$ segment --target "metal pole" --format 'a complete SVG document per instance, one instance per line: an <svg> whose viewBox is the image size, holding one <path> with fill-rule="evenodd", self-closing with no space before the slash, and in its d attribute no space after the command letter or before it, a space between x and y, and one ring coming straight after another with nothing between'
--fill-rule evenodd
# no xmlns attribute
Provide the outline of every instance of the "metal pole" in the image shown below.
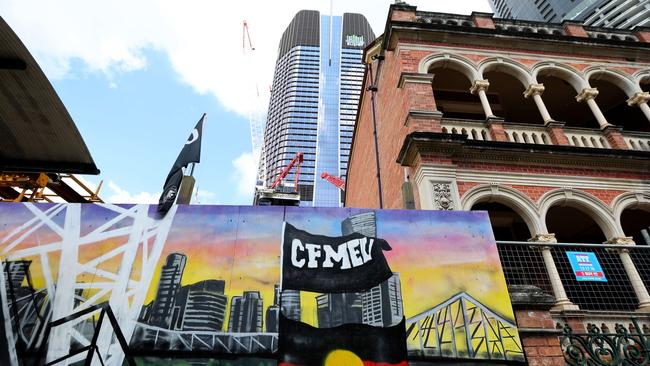
<svg viewBox="0 0 650 366"><path fill-rule="evenodd" d="M375 156L376 162L378 190L379 200L379 208L383 210L383 197L381 179L380 157L379 154L377 126L376 114L375 95L377 88L374 82L372 72L372 66L368 64L368 71L370 79L370 87L368 88L371 93L371 101L373 124L373 131L375 150ZM381 59L379 62L377 74L379 75L379 71L381 64Z"/></svg>

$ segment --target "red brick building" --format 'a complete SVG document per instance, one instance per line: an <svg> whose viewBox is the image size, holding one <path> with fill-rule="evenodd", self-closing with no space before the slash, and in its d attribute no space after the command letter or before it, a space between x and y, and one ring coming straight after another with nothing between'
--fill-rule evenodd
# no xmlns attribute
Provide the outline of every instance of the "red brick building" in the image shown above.
<svg viewBox="0 0 650 366"><path fill-rule="evenodd" d="M576 23L553 24L494 19L491 14L475 13L469 16L424 12L403 4L391 6L384 34L366 49L365 60L367 67L350 157L345 200L345 206L389 209L484 210L489 211L529 364L563 364L569 341L556 328L568 323L576 333L585 333L595 323L602 332L617 329L617 324L647 328L650 305L650 252L645 250L650 243L650 73L650 29L628 31L586 27ZM576 282L566 261L566 250L594 250L609 275L609 282L600 285ZM548 307L530 297L535 288L552 297Z"/></svg>

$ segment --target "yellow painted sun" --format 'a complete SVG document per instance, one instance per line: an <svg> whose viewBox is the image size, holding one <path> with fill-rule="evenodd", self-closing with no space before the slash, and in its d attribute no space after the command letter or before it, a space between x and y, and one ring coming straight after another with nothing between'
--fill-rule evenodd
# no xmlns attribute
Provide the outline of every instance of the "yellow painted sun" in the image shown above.
<svg viewBox="0 0 650 366"><path fill-rule="evenodd" d="M363 361L357 355L350 351L346 350L334 350L327 355L325 359L324 366L363 366Z"/></svg>

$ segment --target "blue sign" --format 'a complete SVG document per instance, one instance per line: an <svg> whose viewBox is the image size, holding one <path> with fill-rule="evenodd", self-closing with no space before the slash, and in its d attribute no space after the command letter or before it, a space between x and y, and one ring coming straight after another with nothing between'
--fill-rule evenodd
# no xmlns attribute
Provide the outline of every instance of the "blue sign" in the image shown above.
<svg viewBox="0 0 650 366"><path fill-rule="evenodd" d="M566 252L570 263L577 281L587 281L608 282L595 254L591 252Z"/></svg>

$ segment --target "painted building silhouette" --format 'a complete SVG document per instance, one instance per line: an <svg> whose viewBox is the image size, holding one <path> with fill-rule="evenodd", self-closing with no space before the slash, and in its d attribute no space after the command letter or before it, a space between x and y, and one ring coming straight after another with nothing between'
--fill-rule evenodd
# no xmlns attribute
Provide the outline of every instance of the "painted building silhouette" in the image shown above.
<svg viewBox="0 0 650 366"><path fill-rule="evenodd" d="M181 285L182 275L186 264L187 258L184 254L178 253L173 253L167 256L166 262L161 269L161 274L158 286L156 297L152 306L149 323L160 327L169 328L172 319L172 315L176 297L181 289Z"/></svg>
<svg viewBox="0 0 650 366"><path fill-rule="evenodd" d="M244 291L242 296L234 296L231 301L230 316L228 327L228 331L237 333L258 332L262 332L263 318L263 300L259 291Z"/></svg>

